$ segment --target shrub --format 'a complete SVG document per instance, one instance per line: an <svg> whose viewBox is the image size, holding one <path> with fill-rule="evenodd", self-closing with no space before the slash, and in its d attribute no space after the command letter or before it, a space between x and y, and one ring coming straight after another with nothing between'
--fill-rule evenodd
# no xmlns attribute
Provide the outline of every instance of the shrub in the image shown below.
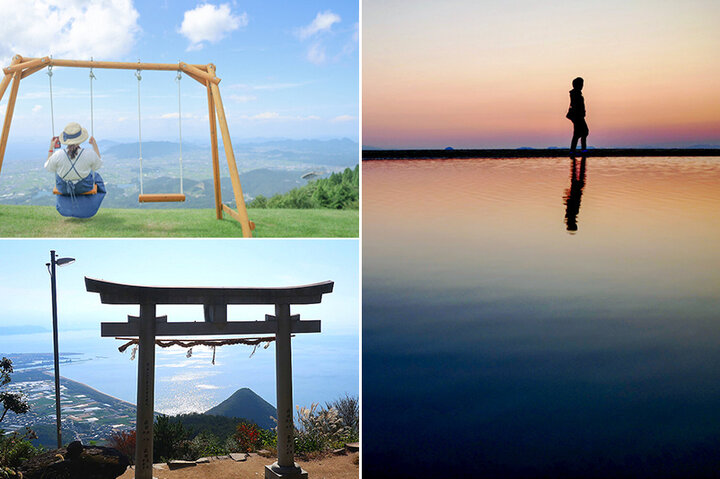
<svg viewBox="0 0 720 479"><path fill-rule="evenodd" d="M136 430L129 430L127 431L116 431L112 433L109 439L110 446L128 457L131 464L135 463Z"/></svg>
<svg viewBox="0 0 720 479"><path fill-rule="evenodd" d="M3 411L0 417L0 423L3 420L7 412L11 411L17 414L25 414L29 409L29 405L21 394L5 392L0 392L0 402L3 406ZM11 382L11 378L10 375L13 371L12 361L4 356L0 362L0 387L4 386Z"/></svg>
<svg viewBox="0 0 720 479"><path fill-rule="evenodd" d="M37 438L33 431L27 428L21 433L17 431L6 435L0 429L0 466L12 468L19 466L28 459L38 454L40 450L34 447L30 441Z"/></svg>
<svg viewBox="0 0 720 479"><path fill-rule="evenodd" d="M158 415L155 419L153 435L153 461L158 462L163 462L173 459L184 459L190 455L190 441L188 440L190 433L180 422L171 422L167 416L163 415Z"/></svg>
<svg viewBox="0 0 720 479"><path fill-rule="evenodd" d="M268 200L264 195L260 194L253 199L253 200L248 206L252 208L267 208L268 206Z"/></svg>
<svg viewBox="0 0 720 479"><path fill-rule="evenodd" d="M23 462L33 456L37 455L40 451L34 447L30 441L38 437L30 428L26 428L21 434L17 431L6 435L3 430L0 430L0 462L1 470L4 474L9 475L14 474L11 468L19 466ZM0 423L4 418L9 410L17 414L25 414L29 409L29 405L23 396L17 393L0 392L0 402L3 408L2 414L0 417ZM7 385L11 382L11 373L13 373L12 361L4 356L0 362L0 387Z"/></svg>
<svg viewBox="0 0 720 479"><path fill-rule="evenodd" d="M276 451L277 447L277 433L276 429L259 429L259 447L266 450Z"/></svg>
<svg viewBox="0 0 720 479"><path fill-rule="evenodd" d="M347 442L357 441L359 438L359 402L357 397L350 396L346 394L345 396L328 403L326 403L326 408L329 409L333 408L337 411L340 418L345 429L346 438Z"/></svg>
<svg viewBox="0 0 720 479"><path fill-rule="evenodd" d="M299 428L296 428L295 435L295 448L297 452L310 452L327 450L342 444L344 437L345 430L343 422L336 409L332 408L325 409L319 408L317 402L309 408L299 407L297 412Z"/></svg>
<svg viewBox="0 0 720 479"><path fill-rule="evenodd" d="M234 438L241 452L252 452L258 448L260 437L259 431L256 425L251 423L239 423Z"/></svg>
<svg viewBox="0 0 720 479"><path fill-rule="evenodd" d="M219 438L213 434L208 432L201 432L189 442L189 453L188 460L195 460L201 457L224 455L229 452Z"/></svg>

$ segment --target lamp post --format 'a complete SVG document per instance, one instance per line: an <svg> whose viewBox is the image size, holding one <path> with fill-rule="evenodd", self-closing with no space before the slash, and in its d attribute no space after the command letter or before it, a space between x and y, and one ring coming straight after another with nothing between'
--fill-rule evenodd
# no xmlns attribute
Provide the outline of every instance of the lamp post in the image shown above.
<svg viewBox="0 0 720 479"><path fill-rule="evenodd" d="M50 263L46 263L51 277L52 310L53 320L54 363L55 385L56 409L56 417L57 439L58 448L62 447L61 432L60 393L59 368L58 330L57 309L56 274L56 266L61 266L75 262L75 258L56 258L56 254L55 250L50 250Z"/></svg>

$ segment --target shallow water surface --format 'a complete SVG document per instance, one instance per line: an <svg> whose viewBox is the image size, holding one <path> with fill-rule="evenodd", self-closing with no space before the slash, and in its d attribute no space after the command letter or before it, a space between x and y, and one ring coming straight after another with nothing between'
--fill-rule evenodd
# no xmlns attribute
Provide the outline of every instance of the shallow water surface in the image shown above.
<svg viewBox="0 0 720 479"><path fill-rule="evenodd" d="M516 159L365 161L363 167L363 470L371 477L393 474L397 477L436 477L459 474L469 477L681 477L717 474L720 451L720 229L720 158L581 158L576 159Z"/></svg>

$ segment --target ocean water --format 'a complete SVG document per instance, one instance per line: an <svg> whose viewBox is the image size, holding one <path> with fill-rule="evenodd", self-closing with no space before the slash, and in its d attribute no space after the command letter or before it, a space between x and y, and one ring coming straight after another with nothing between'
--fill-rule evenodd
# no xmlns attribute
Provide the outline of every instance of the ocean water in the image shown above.
<svg viewBox="0 0 720 479"><path fill-rule="evenodd" d="M591 158L585 159L510 159L371 161L363 162L363 471L370 477L716 477L720 468L720 191L720 158Z"/></svg>
<svg viewBox="0 0 720 479"><path fill-rule="evenodd" d="M186 357L187 350L179 347L164 348L156 347L155 392L155 411L167 414L202 412L218 404L238 389L248 387L271 404L276 405L274 342L266 350L261 345L250 358L254 347L241 345L216 347L215 365L212 364L212 350L206 347L193 348L191 357ZM357 335L329 334L297 334L293 339L293 404L309 407L313 402L323 404L346 394L359 395L359 377L358 366L359 348ZM117 348L125 342L111 338L100 338L99 325L97 329L76 331L59 331L60 351L64 353L82 353L69 364L61 364L60 369L62 376L88 385L102 392L136 404L137 360L131 360L131 347L121 354ZM0 353L52 352L52 333L0 336Z"/></svg>

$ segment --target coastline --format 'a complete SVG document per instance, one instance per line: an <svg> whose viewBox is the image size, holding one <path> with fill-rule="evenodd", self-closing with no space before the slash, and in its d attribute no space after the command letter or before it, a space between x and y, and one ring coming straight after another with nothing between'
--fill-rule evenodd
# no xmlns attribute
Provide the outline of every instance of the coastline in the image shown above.
<svg viewBox="0 0 720 479"><path fill-rule="evenodd" d="M559 149L456 149L452 150L424 149L382 150L362 150L362 161L371 160L440 159L500 158L547 158L570 157L570 150L566 148ZM720 148L599 148L588 150L585 155L576 154L577 157L682 157L701 157L720 156Z"/></svg>
<svg viewBox="0 0 720 479"><path fill-rule="evenodd" d="M91 392L102 397L110 398L108 399L119 402L132 407L136 407L136 404L132 403L108 394L103 392L84 383L77 381L71 379L64 376L60 376L61 383L66 382L72 383L77 386L90 390L89 392ZM45 375L51 377L49 378L54 378L54 372L47 370L42 370L38 371Z"/></svg>
<svg viewBox="0 0 720 479"><path fill-rule="evenodd" d="M108 394L86 384L66 377L61 375L60 378L61 385L68 384L75 387L83 389L83 391L100 397L106 402L116 401L125 405L135 408L135 404ZM13 384L36 380L54 380L54 372L50 369L39 369L19 371L13 375Z"/></svg>

